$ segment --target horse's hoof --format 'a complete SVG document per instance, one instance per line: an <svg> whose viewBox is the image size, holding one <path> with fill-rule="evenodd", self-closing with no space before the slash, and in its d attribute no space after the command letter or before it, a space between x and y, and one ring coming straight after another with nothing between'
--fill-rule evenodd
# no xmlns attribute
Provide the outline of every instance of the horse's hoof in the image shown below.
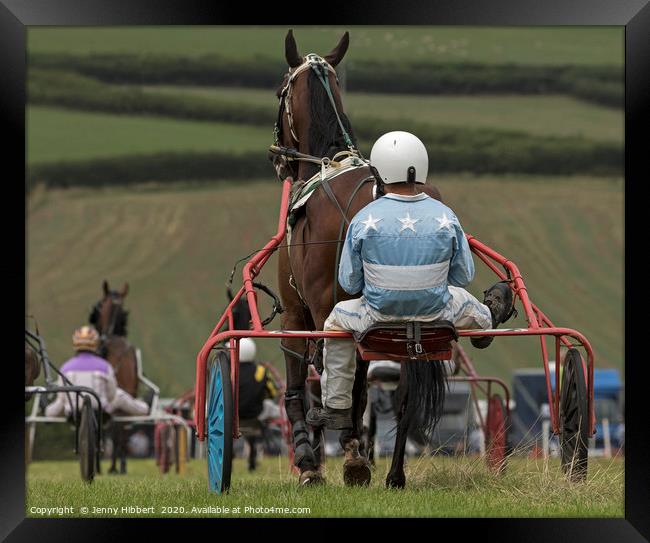
<svg viewBox="0 0 650 543"><path fill-rule="evenodd" d="M389 488L404 489L406 481L405 482L405 477L394 477L388 476L386 480L386 488Z"/></svg>
<svg viewBox="0 0 650 543"><path fill-rule="evenodd" d="M369 462L364 457L359 457L345 462L343 468L344 483L348 486L365 486L370 484L371 478L371 471Z"/></svg>
<svg viewBox="0 0 650 543"><path fill-rule="evenodd" d="M324 484L325 480L323 476L319 471L311 470L306 470L301 472L299 478L299 484L302 486Z"/></svg>
<svg viewBox="0 0 650 543"><path fill-rule="evenodd" d="M118 474L118 473L117 469L109 469L108 473L112 475Z"/></svg>
<svg viewBox="0 0 650 543"><path fill-rule="evenodd" d="M371 478L371 471L369 462L365 455L359 451L360 443L358 439L352 439L344 445L345 456L345 460L343 468L344 481L347 486L354 486L369 485Z"/></svg>

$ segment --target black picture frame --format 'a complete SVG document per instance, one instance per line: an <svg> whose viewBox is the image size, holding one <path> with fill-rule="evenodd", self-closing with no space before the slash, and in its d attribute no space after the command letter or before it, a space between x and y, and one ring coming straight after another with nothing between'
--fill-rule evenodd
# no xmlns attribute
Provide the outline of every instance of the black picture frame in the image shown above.
<svg viewBox="0 0 650 543"><path fill-rule="evenodd" d="M278 3L261 4L252 9L206 1L80 0L0 0L0 112L4 134L4 190L21 191L15 178L25 174L26 27L41 25L184 25L263 24L294 25L303 24L342 25L520 25L612 25L625 27L625 211L626 363L625 367L626 399L625 519L457 519L425 521L448 523L448 528L468 539L492 537L501 541L590 541L643 541L650 537L650 452L647 430L647 376L641 343L643 299L638 299L644 286L643 240L643 182L650 178L647 159L650 149L644 133L650 125L650 0L438 0L427 2L340 2L313 4L314 12ZM5 252L9 271L4 291L15 297L9 342L15 347L5 362L7 385L2 389L6 405L15 406L4 412L0 433L1 454L0 459L0 536L8 541L83 541L121 537L128 531L129 539L145 538L162 525L167 537L201 537L196 530L201 519L179 519L173 523L159 519L67 520L25 518L24 420L22 393L19 388L18 365L10 360L18 357L18 317L26 305L16 285L25 282L25 239L15 233L17 223L25 218L12 197L5 196L3 209ZM311 525L321 519L284 520L276 530L286 537L302 538ZM238 521L221 519L208 525L216 537ZM411 537L419 537L423 529L433 538L440 528L422 526ZM380 531L390 519L375 519L369 524ZM351 527L351 521L341 520L337 523ZM332 532L330 537L344 537L344 533Z"/></svg>

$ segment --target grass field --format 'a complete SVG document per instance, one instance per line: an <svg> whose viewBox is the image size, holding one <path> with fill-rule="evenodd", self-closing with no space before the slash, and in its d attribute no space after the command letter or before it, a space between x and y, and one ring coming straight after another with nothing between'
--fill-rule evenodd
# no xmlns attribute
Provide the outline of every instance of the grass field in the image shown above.
<svg viewBox="0 0 650 543"><path fill-rule="evenodd" d="M172 119L161 117L99 113L30 105L27 109L27 159L29 164L170 151L199 151L214 150L239 152L260 151L261 155L272 141L272 125L256 126ZM574 99L558 96L441 97L437 96L368 95L361 93L347 93L346 110L354 126L355 116L394 119L396 128L402 125L401 120L425 122L436 125L514 130L541 136L580 136L595 140L623 142L623 114L618 111L584 103ZM166 92L181 96L190 93L268 106L270 111L276 111L277 99L271 91L214 88L204 89L174 87L148 88L148 92Z"/></svg>
<svg viewBox="0 0 650 543"><path fill-rule="evenodd" d="M56 108L30 106L27 110L27 159L29 164L119 156L164 151L207 151L212 150L241 152L260 150L262 154L272 141L272 127L259 127L221 123L205 123L163 118L73 111Z"/></svg>
<svg viewBox="0 0 650 543"><path fill-rule="evenodd" d="M74 511L61 515L77 517L167 516L248 517L256 516L311 517L339 516L354 517L623 517L624 464L622 459L590 459L588 481L584 484L571 484L562 476L558 460L511 458L505 473L500 477L489 472L479 457L454 458L434 457L413 458L407 464L407 490L385 490L384 482L388 469L388 460L379 459L370 488L351 488L343 486L341 457L328 459L325 469L326 485L319 487L298 487L296 476L289 472L286 457L269 457L261 461L258 471L252 474L246 471L244 460L235 460L231 493L219 496L208 492L205 459L188 462L186 475L159 474L153 460L130 460L128 476L99 475L90 486L80 480L78 463L73 461L35 462L28 467L26 516L42 518L41 508L71 507ZM153 508L153 512L129 514L120 507L136 506ZM290 513L269 513L255 508L289 508ZM200 508L211 507L230 508L229 512L207 513ZM93 510L99 508L118 508L118 512ZM88 507L88 514L80 513L80 507ZM105 474L108 466L104 461L103 468Z"/></svg>
<svg viewBox="0 0 650 543"><path fill-rule="evenodd" d="M425 122L430 124L520 131L537 135L562 136L582 136L589 139L622 142L624 133L623 112L615 109L602 107L569 97L553 95L448 96L353 93L348 91L344 96L345 110L354 128L354 121L356 116ZM159 92L180 96L188 94L233 101L233 108L239 103L266 106L272 111L277 111L278 101L273 91L246 88L160 86L146 86L147 92Z"/></svg>
<svg viewBox="0 0 650 543"><path fill-rule="evenodd" d="M381 49L381 59L388 61L415 60L455 62L508 63L566 65L622 65L624 60L624 28L608 27L481 27L461 26L431 27L419 26L397 27L384 26L310 27L289 26L273 27L175 27L42 28L29 28L28 33L28 52L63 52L80 54L118 52L183 54L192 56L215 54L237 59L260 57L275 59L284 59L284 39L288 29L292 27L301 53L315 52L324 55L333 48L345 30L350 31L350 49L346 57L348 61L377 59L377 49Z"/></svg>
<svg viewBox="0 0 650 543"><path fill-rule="evenodd" d="M225 303L225 284L234 262L262 246L276 230L281 185L270 180L265 182L187 186L94 190L36 190L29 196L27 215L27 313L36 316L53 360L60 364L71 355L70 332L86 320L91 306L99 299L104 278L116 285L128 280L131 287L126 305L131 311L128 336L142 349L145 372L162 387L162 395L177 395L194 384L195 355L213 327ZM583 332L595 347L597 367L623 367L624 295L623 272L623 181L586 178L511 178L446 176L429 181L439 186L447 203L459 215L464 229L514 261L520 267L533 301L559 326L570 326ZM513 368L541 367L538 341L531 338L498 338L488 350L467 349L480 373L499 376L510 382ZM470 289L477 296L495 280L493 274L477 261L477 275ZM261 357L282 366L282 357L274 341L258 341ZM274 288L276 262L273 256L259 278ZM235 286L241 283L240 267L235 277ZM525 325L522 316L512 326Z"/></svg>

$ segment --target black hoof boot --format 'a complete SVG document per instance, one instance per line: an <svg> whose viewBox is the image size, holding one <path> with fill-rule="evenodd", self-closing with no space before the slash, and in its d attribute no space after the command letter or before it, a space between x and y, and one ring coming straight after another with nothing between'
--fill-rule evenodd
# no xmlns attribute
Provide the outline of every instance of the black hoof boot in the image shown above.
<svg viewBox="0 0 650 543"><path fill-rule="evenodd" d="M514 311L514 295L507 281L500 281L484 292L484 303L490 310L492 318L492 327L495 328L500 324L506 322L512 315ZM481 337L470 337L472 345L476 348L483 349L487 347L492 343L494 336L485 336Z"/></svg>

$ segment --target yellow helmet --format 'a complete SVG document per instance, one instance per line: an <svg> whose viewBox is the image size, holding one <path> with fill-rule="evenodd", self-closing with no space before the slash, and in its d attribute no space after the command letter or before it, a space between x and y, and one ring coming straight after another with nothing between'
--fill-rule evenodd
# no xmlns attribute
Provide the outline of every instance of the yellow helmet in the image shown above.
<svg viewBox="0 0 650 543"><path fill-rule="evenodd" d="M74 350L96 351L99 347L100 339L98 332L94 327L86 325L79 328L75 331L72 337L73 343Z"/></svg>

